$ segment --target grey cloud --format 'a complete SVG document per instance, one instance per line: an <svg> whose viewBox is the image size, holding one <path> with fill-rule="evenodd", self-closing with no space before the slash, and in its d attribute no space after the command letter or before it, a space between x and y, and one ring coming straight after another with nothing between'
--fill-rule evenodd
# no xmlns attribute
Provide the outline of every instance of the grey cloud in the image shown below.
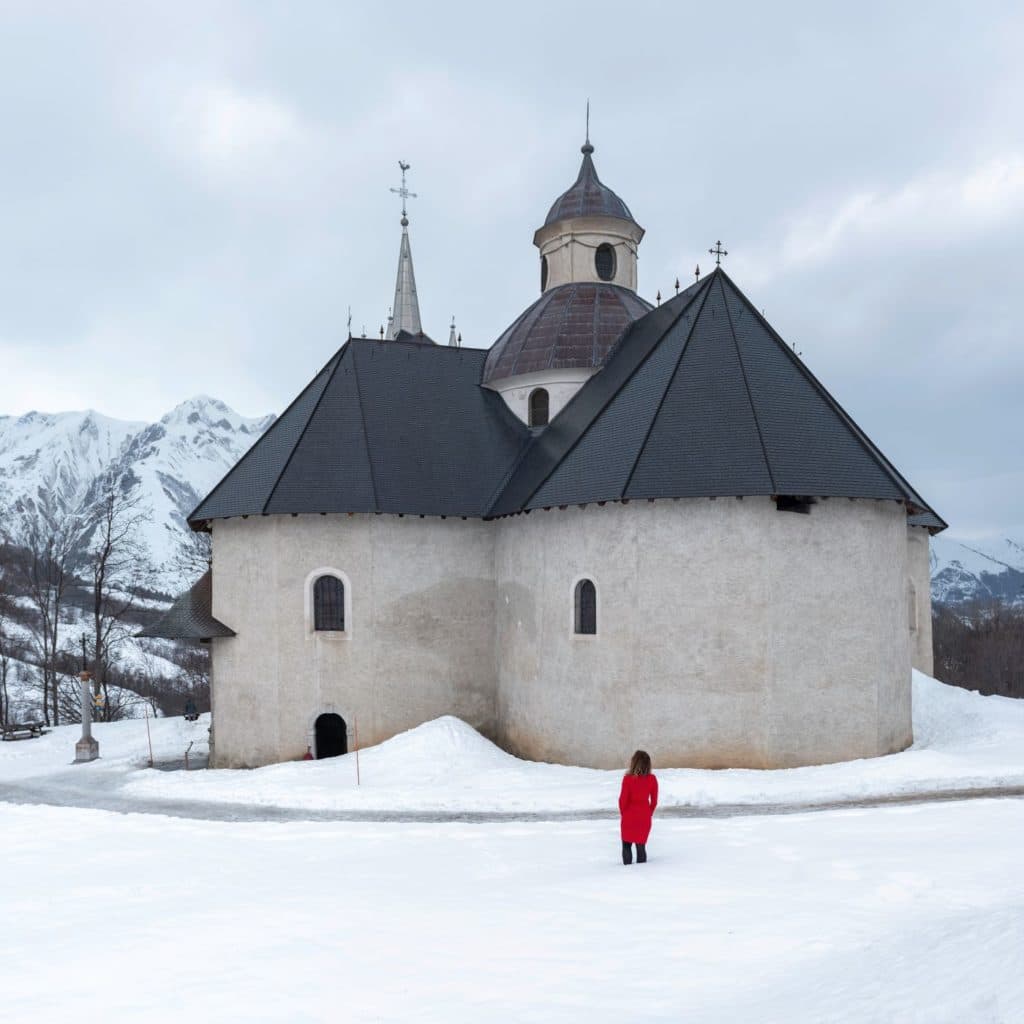
<svg viewBox="0 0 1024 1024"><path fill-rule="evenodd" d="M959 533L1024 532L1019 400L1024 371L1015 307L1021 276L1023 197L1011 169L1024 165L1020 15L1016 5L900 5L868 3L833 11L820 4L686 6L677 4L361 5L357 4L6 5L0 16L0 114L7 156L0 164L0 357L6 372L2 411L91 405L113 415L150 420L196 391L215 394L248 415L281 409L343 340L349 304L356 329L374 333L387 314L397 252L396 161L413 163L412 241L425 328L442 339L453 312L469 345L487 346L536 294L539 282L531 234L578 168L583 102L591 97L597 168L649 231L641 249L641 292L668 294L720 236L732 252L726 268L853 415ZM996 210L958 206L939 188L917 206L906 189L952 182L1001 161L1011 168ZM827 246L820 243L851 196L876 196Z"/></svg>

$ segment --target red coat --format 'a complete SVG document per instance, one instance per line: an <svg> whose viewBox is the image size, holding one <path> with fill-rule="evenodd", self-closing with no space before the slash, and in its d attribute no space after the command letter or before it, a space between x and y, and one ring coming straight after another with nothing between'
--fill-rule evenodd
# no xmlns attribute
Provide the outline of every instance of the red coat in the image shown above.
<svg viewBox="0 0 1024 1024"><path fill-rule="evenodd" d="M639 775L626 774L623 779L619 800L619 807L621 815L621 835L623 842L646 844L650 832L653 814L657 805L658 795L658 784L655 775Z"/></svg>

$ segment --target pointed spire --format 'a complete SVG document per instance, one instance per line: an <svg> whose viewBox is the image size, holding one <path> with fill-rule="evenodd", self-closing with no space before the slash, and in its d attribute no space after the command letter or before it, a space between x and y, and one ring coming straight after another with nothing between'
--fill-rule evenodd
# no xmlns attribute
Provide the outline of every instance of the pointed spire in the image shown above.
<svg viewBox="0 0 1024 1024"><path fill-rule="evenodd" d="M389 339L397 338L400 332L406 331L412 334L420 334L422 330L408 231L408 220L406 206L406 199L411 197L415 198L416 194L409 191L406 185L406 172L411 166L403 161L399 161L402 177L401 188L391 190L402 197L402 216L400 221L402 228L400 251L395 293L387 334Z"/></svg>
<svg viewBox="0 0 1024 1024"><path fill-rule="evenodd" d="M455 318L453 314L451 321L449 339L448 343L449 347L459 347L459 339L456 334L456 329Z"/></svg>

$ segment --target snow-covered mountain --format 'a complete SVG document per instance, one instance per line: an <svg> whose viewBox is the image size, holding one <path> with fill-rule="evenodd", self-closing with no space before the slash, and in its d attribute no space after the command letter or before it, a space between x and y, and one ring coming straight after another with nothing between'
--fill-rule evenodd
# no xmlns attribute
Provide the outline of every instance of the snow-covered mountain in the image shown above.
<svg viewBox="0 0 1024 1024"><path fill-rule="evenodd" d="M70 512L78 508L102 475L111 472L130 492L140 495L152 516L141 532L162 587L172 593L183 587L176 565L190 535L184 518L275 419L272 415L254 419L240 416L222 402L204 395L183 402L153 424L115 420L92 411L49 414L31 412L19 417L0 416L0 508L12 510L42 506Z"/></svg>
<svg viewBox="0 0 1024 1024"><path fill-rule="evenodd" d="M1024 543L1007 538L995 542L975 543L960 541L942 534L931 539L931 587L933 603L947 605L957 605L972 601L996 599L1018 605L1024 605Z"/></svg>

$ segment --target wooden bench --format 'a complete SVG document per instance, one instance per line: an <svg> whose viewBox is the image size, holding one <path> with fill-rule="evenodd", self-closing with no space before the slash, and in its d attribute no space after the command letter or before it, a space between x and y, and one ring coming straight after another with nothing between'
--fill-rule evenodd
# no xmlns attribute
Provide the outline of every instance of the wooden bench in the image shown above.
<svg viewBox="0 0 1024 1024"><path fill-rule="evenodd" d="M47 731L41 723L35 722L29 723L11 723L2 727L2 740L7 741L36 738L41 736Z"/></svg>

